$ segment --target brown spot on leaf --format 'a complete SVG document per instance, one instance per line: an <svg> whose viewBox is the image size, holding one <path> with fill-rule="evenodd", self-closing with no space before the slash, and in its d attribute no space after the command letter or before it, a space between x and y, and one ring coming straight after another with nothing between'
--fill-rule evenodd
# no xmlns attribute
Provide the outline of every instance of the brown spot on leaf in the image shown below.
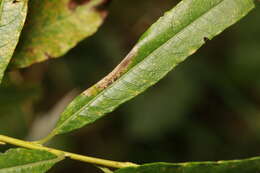
<svg viewBox="0 0 260 173"><path fill-rule="evenodd" d="M209 41L209 38L208 37L204 37L203 39L205 43Z"/></svg>
<svg viewBox="0 0 260 173"><path fill-rule="evenodd" d="M104 20L108 15L108 11L104 10L105 11L100 11L99 13Z"/></svg>
<svg viewBox="0 0 260 173"><path fill-rule="evenodd" d="M73 11L79 6L84 5L90 1L91 0L70 0L68 4L68 8Z"/></svg>
<svg viewBox="0 0 260 173"><path fill-rule="evenodd" d="M48 59L52 59L54 57L49 54L50 53L45 52L44 54L47 60Z"/></svg>
<svg viewBox="0 0 260 173"><path fill-rule="evenodd" d="M14 4L20 2L19 0L13 0L12 4L13 2Z"/></svg>
<svg viewBox="0 0 260 173"><path fill-rule="evenodd" d="M128 70L131 64L133 59L136 56L138 48L136 47L135 46L120 64L116 66L116 68L105 77L92 87L88 89L84 92L83 93L84 95L89 96L93 95L93 92L94 94L96 90L102 90L106 88L116 81L119 78Z"/></svg>

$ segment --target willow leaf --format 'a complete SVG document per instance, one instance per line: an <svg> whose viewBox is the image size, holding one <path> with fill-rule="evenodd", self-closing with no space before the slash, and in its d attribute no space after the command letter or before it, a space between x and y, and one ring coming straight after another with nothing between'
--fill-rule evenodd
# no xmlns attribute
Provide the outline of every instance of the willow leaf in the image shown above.
<svg viewBox="0 0 260 173"><path fill-rule="evenodd" d="M27 0L21 0L17 1L11 0L0 0L0 83L2 79L5 71L13 54L15 48L18 42L21 30L22 30L26 16L27 10Z"/></svg>
<svg viewBox="0 0 260 173"><path fill-rule="evenodd" d="M149 87L155 84L177 65L191 55L204 44L206 40L211 39L246 15L254 6L253 0L183 0L174 8L168 12L154 24L150 28L141 38L125 59L106 77L80 95L66 108L51 135L47 139L55 135L71 131L93 122L105 115L107 113L113 111L116 107L146 90Z"/></svg>
<svg viewBox="0 0 260 173"><path fill-rule="evenodd" d="M97 167L104 173L113 173L110 169L103 167Z"/></svg>
<svg viewBox="0 0 260 173"><path fill-rule="evenodd" d="M25 149L19 148L15 148L17 149L11 149L9 150L5 153L0 154L0 173L43 173L50 169L54 164L62 160L64 158L62 157L58 157L46 151L34 150Z"/></svg>
<svg viewBox="0 0 260 173"><path fill-rule="evenodd" d="M69 50L74 47L77 43L85 38L90 36L96 32L98 28L102 23L106 15L106 11L98 9L100 8L98 7L104 5L105 0L31 0L29 3L29 11L25 26L21 36L21 40L18 45L12 62L12 67L23 67L52 58L56 58L62 56Z"/></svg>
<svg viewBox="0 0 260 173"><path fill-rule="evenodd" d="M116 171L114 172L117 173L253 173L260 172L260 157L256 157L254 158L253 158L242 160L223 161L213 162L190 162L177 164L167 163L155 163L147 164L137 167L133 167L123 168Z"/></svg>

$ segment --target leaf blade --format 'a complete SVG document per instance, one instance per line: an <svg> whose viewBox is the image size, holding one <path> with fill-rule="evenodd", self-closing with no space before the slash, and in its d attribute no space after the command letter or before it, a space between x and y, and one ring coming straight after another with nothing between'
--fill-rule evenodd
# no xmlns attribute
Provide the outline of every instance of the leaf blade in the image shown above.
<svg viewBox="0 0 260 173"><path fill-rule="evenodd" d="M97 8L105 2L104 0L85 0L80 3L82 1L76 0L59 0L61 1L43 0L41 1L33 0L29 2L29 12L24 29L21 36L21 40L18 45L12 63L12 67L24 67L53 58L57 58L63 55L72 48L79 42L95 33L103 22L106 15L106 11L99 11Z"/></svg>
<svg viewBox="0 0 260 173"><path fill-rule="evenodd" d="M11 149L4 153L0 153L0 173L23 173L27 172L36 173L43 173L50 169L54 164L62 160L64 156L57 156L45 151L37 150L32 150L20 148L15 148L17 149Z"/></svg>
<svg viewBox="0 0 260 173"><path fill-rule="evenodd" d="M165 16L159 19L141 38L137 44L123 61L107 76L95 85L87 90L79 96L66 108L56 126L51 136L68 132L77 129L95 121L107 113L113 111L116 107L146 90L149 87L153 85L157 82L176 66L192 54L205 43L205 39L211 39L246 15L254 6L253 0L214 0L209 2L206 0L198 0L196 1L184 0L173 9L165 14Z"/></svg>
<svg viewBox="0 0 260 173"><path fill-rule="evenodd" d="M2 79L5 71L9 63L19 39L20 33L23 27L25 20L27 12L27 0L22 0L18 2L14 3L13 4L13 0L1 0L0 3L0 83Z"/></svg>
<svg viewBox="0 0 260 173"><path fill-rule="evenodd" d="M259 156L254 158L247 159L241 160L224 161L212 162L191 162L175 164L171 163L154 163L142 165L137 167L133 167L123 168L116 171L114 172L117 173L137 173L135 172L142 173L173 173L177 172L186 173L212 173L210 172L219 173L244 173L259 172L260 170L260 160Z"/></svg>
<svg viewBox="0 0 260 173"><path fill-rule="evenodd" d="M97 167L104 173L113 173L110 169L103 167Z"/></svg>

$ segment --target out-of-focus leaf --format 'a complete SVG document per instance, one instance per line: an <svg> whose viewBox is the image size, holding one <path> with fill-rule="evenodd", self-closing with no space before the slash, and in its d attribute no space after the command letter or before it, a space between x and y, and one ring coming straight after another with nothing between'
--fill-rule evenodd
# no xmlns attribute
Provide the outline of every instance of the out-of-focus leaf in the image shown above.
<svg viewBox="0 0 260 173"><path fill-rule="evenodd" d="M76 98L64 111L56 127L52 133L47 139L54 135L68 132L79 128L95 121L103 116L107 113L113 111L116 107L146 90L149 87L155 84L177 65L194 53L208 40L219 34L225 29L233 24L246 15L254 6L253 0L198 0L194 1L184 0L157 21L141 38L136 45L128 55L110 74Z"/></svg>
<svg viewBox="0 0 260 173"><path fill-rule="evenodd" d="M56 58L63 55L80 41L96 32L98 28L102 23L106 15L106 11L100 10L99 7L104 5L105 0L61 0L57 1L49 0L31 0L29 3L29 11L25 26L21 36L21 40L18 45L12 62L12 66L19 67L23 67L52 58Z"/></svg>
<svg viewBox="0 0 260 173"><path fill-rule="evenodd" d="M0 154L0 173L43 173L50 169L54 164L62 160L64 158L61 156L59 157L50 153L46 151L35 150L31 150L19 148L15 149L11 149L6 152L7 153Z"/></svg>
<svg viewBox="0 0 260 173"><path fill-rule="evenodd" d="M243 160L222 161L214 162L192 162L176 164L166 163L153 163L144 165L137 167L132 167L120 169L114 172L117 173L214 173L250 173L259 172L260 170L260 158L258 157L254 157L256 158L252 158Z"/></svg>
<svg viewBox="0 0 260 173"><path fill-rule="evenodd" d="M27 0L21 0L17 1L11 0L0 0L0 83L3 77L4 73L4 72L12 56L19 39L20 33L23 27L27 12Z"/></svg>
<svg viewBox="0 0 260 173"><path fill-rule="evenodd" d="M0 125L0 130L2 134L4 134L12 136L24 136L26 133L28 129L28 123L31 118L32 114L32 105L39 99L41 92L41 90L36 86L30 86L16 87L12 85L11 85L7 87L0 87L0 120L1 118Z"/></svg>

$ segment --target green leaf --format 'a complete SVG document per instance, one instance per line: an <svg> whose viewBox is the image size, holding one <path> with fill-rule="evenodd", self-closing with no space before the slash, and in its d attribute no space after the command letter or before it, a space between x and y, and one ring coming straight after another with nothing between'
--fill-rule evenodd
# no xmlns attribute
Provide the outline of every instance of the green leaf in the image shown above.
<svg viewBox="0 0 260 173"><path fill-rule="evenodd" d="M110 169L103 167L98 167L102 172L107 173L113 173Z"/></svg>
<svg viewBox="0 0 260 173"><path fill-rule="evenodd" d="M253 0L183 0L174 8L168 12L154 24L151 27L141 38L125 59L106 77L80 95L66 108L52 133L46 140L57 134L65 133L84 126L95 121L103 116L107 113L112 111L121 104L141 93L157 82L176 66L190 56L208 40L219 34L225 29L233 24L246 15L254 6Z"/></svg>
<svg viewBox="0 0 260 173"><path fill-rule="evenodd" d="M0 0L0 83L2 79L5 71L13 54L15 48L18 42L21 30L22 30L26 16L27 10L27 0L21 0L17 1L11 0Z"/></svg>
<svg viewBox="0 0 260 173"><path fill-rule="evenodd" d="M21 40L19 43L12 62L12 66L19 67L23 67L52 58L56 58L63 55L80 41L96 32L98 28L102 23L107 13L98 9L100 5L101 7L106 0L32 0L29 3L29 11L25 26L21 36Z"/></svg>
<svg viewBox="0 0 260 173"><path fill-rule="evenodd" d="M9 150L5 153L0 154L0 173L43 173L50 169L54 164L62 160L64 158L62 157L58 157L46 151L36 150L32 150L20 148L15 148L17 149L11 149Z"/></svg>
<svg viewBox="0 0 260 173"><path fill-rule="evenodd" d="M254 158L253 158L242 160L223 161L213 162L192 162L176 164L168 163L157 163L147 164L137 167L133 167L123 168L116 171L114 172L117 173L253 173L260 172L260 157L256 157Z"/></svg>

